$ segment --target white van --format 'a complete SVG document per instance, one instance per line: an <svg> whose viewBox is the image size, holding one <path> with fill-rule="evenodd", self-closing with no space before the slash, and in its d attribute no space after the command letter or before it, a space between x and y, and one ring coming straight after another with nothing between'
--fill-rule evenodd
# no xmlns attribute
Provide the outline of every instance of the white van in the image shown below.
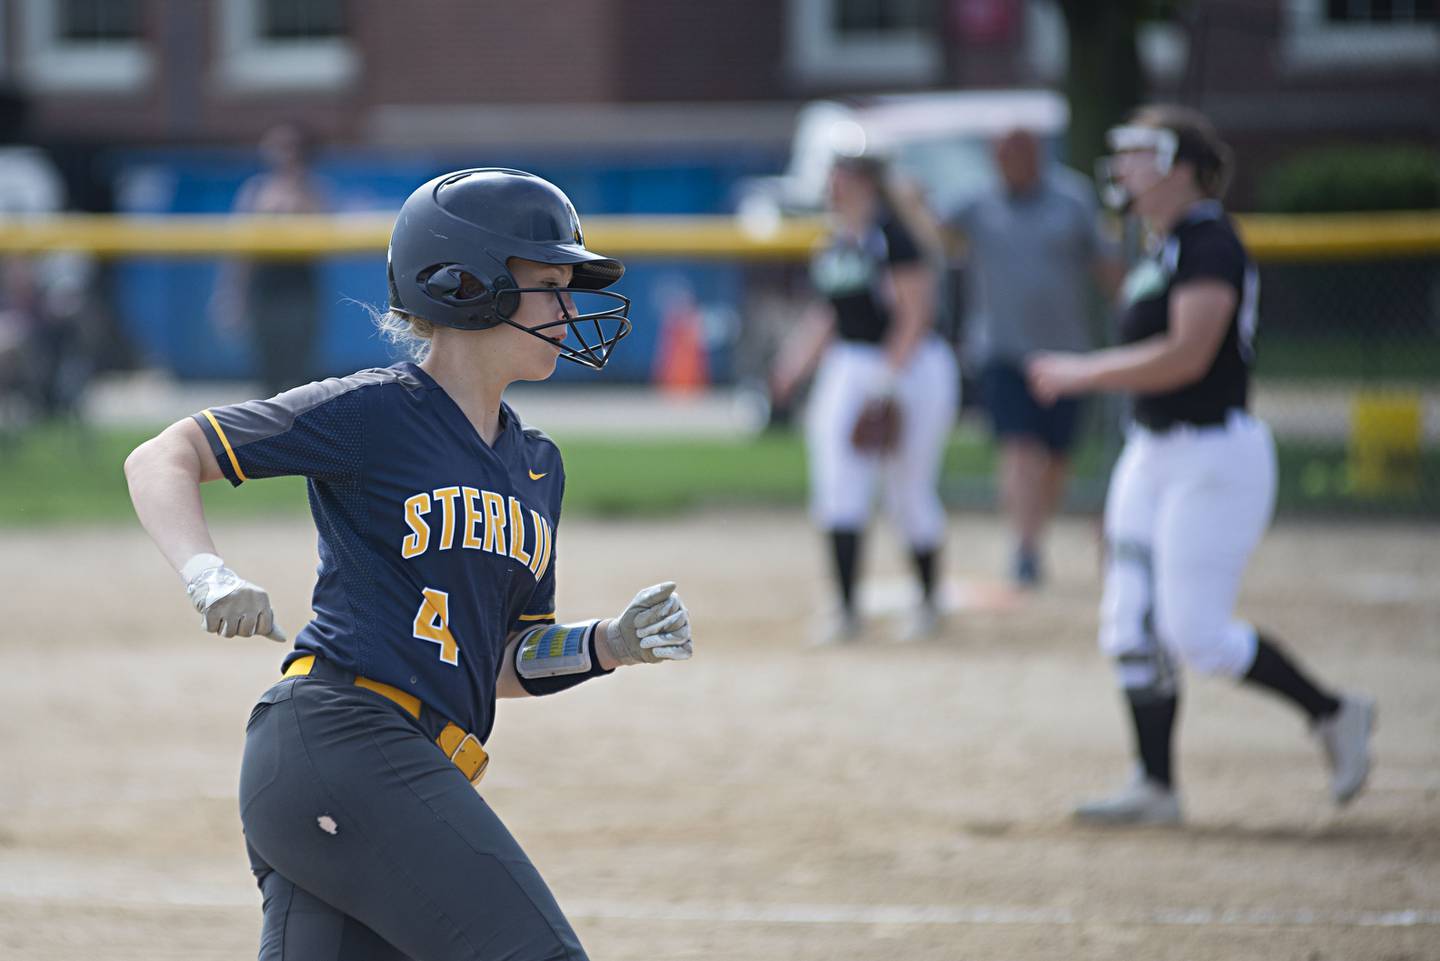
<svg viewBox="0 0 1440 961"><path fill-rule="evenodd" d="M990 143L1011 129L1024 128L1039 136L1052 158L1059 158L1069 119L1068 104L1060 94L1044 90L992 90L876 95L845 102L826 100L809 103L799 111L788 165L783 175L747 179L738 189L737 212L742 220L759 224L785 214L814 213L822 207L828 171L836 155L878 154L890 160L897 172L920 186L933 210L942 214L996 181Z"/></svg>

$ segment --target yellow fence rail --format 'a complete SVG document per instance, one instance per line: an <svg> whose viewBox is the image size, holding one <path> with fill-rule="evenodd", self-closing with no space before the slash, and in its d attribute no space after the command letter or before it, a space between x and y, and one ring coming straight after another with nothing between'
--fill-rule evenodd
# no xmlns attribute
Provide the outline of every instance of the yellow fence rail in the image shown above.
<svg viewBox="0 0 1440 961"><path fill-rule="evenodd" d="M105 257L163 256L285 258L383 253L394 221L394 214L353 215L239 216L189 215L148 216L74 215L0 221L0 253L32 253L74 250ZM807 256L820 233L821 223L810 219L787 221L762 236L742 232L735 219L727 216L598 216L586 218L587 244L616 256L736 259L783 259Z"/></svg>
<svg viewBox="0 0 1440 961"><path fill-rule="evenodd" d="M1353 214L1272 215L1255 214L1239 215L1236 219L1246 243L1258 260L1279 261L1312 261L1385 259L1440 254L1440 210L1409 212Z"/></svg>
<svg viewBox="0 0 1440 961"><path fill-rule="evenodd" d="M0 255L76 250L107 258L147 256L286 258L376 253L384 250L393 221L392 214L288 216L171 215L165 216L69 215L40 218L0 220ZM1256 259L1268 261L1309 261L1379 259L1440 254L1440 211L1318 215L1238 215L1237 221ZM746 231L735 218L727 216L597 216L586 218L589 245L613 255L635 257L765 260L805 258L822 233L822 222L816 218L788 219L767 231Z"/></svg>

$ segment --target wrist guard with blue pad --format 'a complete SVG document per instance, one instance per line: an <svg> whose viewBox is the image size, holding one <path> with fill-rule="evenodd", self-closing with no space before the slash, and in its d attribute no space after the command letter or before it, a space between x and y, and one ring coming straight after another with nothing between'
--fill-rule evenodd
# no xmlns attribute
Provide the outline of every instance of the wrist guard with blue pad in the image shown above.
<svg viewBox="0 0 1440 961"><path fill-rule="evenodd" d="M600 667L594 648L594 633L598 620L573 624L536 626L521 636L516 646L515 671L521 685L532 697L560 692L592 677L610 673Z"/></svg>

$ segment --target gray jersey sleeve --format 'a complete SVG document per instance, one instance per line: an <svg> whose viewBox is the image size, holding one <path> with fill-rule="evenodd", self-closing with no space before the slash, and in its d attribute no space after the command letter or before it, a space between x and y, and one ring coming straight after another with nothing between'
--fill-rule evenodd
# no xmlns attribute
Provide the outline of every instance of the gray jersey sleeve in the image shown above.
<svg viewBox="0 0 1440 961"><path fill-rule="evenodd" d="M204 410L192 416L203 431L224 475L236 486L248 479L296 475L325 480L337 480L358 475L363 464L365 435L364 392L358 389L384 380L385 371L366 371L343 378L335 378L304 385L268 398Z"/></svg>

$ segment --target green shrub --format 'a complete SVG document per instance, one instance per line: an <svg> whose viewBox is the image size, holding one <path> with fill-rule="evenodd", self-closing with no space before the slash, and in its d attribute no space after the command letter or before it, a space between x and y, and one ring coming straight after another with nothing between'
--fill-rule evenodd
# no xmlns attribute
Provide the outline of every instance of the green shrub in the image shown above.
<svg viewBox="0 0 1440 961"><path fill-rule="evenodd" d="M1294 213L1432 209L1440 206L1440 153L1417 146L1359 146L1318 149L1302 153L1268 170L1259 183L1259 208L1265 212Z"/></svg>

